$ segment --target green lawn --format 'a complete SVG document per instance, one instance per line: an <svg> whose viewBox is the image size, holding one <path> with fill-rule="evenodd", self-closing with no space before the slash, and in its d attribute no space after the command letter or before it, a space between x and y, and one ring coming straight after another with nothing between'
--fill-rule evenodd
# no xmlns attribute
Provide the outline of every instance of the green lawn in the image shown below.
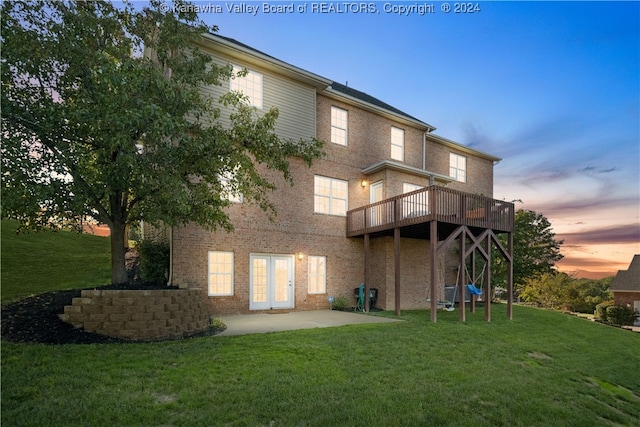
<svg viewBox="0 0 640 427"><path fill-rule="evenodd" d="M65 231L16 234L17 222L4 219L1 223L1 297L3 303L33 294L56 290L80 288L109 284L111 276L110 267L110 246L108 238L79 234Z"/></svg>
<svg viewBox="0 0 640 427"><path fill-rule="evenodd" d="M482 311L468 316L467 323L459 323L456 313L439 312L438 324L431 324L427 311L405 312L401 323L351 326L232 337L212 337L161 343L50 346L2 343L2 425L136 425L325 426L329 425L396 426L420 425L491 426L560 426L637 425L640 418L640 334L610 327L554 312L515 306L513 321L505 320L505 305L494 307L492 323L484 322Z"/></svg>
<svg viewBox="0 0 640 427"><path fill-rule="evenodd" d="M446 426L640 426L640 334L549 311L515 306L513 321L506 320L506 305L495 305L490 323L483 321L483 310L468 315L466 324L458 321L458 312L438 312L438 323L430 323L428 311L403 312L404 323L361 325L244 336L212 337L153 343L49 346L1 342L1 426L154 426L158 425L211 426ZM15 236L3 221L2 238L2 300L49 290L91 286L108 282L108 239L67 233Z"/></svg>

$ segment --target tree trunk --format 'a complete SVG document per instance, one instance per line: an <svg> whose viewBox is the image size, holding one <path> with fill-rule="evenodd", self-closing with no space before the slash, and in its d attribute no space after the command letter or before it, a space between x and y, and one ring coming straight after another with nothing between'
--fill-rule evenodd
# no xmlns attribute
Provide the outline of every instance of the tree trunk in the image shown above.
<svg viewBox="0 0 640 427"><path fill-rule="evenodd" d="M111 259L112 283L115 284L126 283L128 279L125 262L125 256L126 248L125 250L124 240L126 227L124 223L120 224L115 223L110 226L111 236Z"/></svg>

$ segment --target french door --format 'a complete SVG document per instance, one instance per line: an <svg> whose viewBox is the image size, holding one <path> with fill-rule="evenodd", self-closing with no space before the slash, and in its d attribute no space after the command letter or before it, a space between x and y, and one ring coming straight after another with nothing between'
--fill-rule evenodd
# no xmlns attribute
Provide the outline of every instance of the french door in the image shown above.
<svg viewBox="0 0 640 427"><path fill-rule="evenodd" d="M383 206L378 205L370 209L370 216L369 225L374 226L382 224L385 222ZM383 200L383 181L379 181L370 185L370 203L375 203Z"/></svg>
<svg viewBox="0 0 640 427"><path fill-rule="evenodd" d="M293 269L294 263L294 255L275 255L253 254L250 257L250 310L286 309L294 307L294 273Z"/></svg>

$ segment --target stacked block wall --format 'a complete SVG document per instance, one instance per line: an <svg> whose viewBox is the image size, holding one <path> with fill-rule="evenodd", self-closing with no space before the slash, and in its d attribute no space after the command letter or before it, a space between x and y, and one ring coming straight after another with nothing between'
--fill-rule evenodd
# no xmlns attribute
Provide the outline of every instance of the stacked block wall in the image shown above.
<svg viewBox="0 0 640 427"><path fill-rule="evenodd" d="M188 336L206 329L209 325L210 312L200 289L175 289L171 290L83 290L80 298L74 298L71 306L65 306L64 313L59 316L62 320L88 332L120 338L135 340L155 340Z"/></svg>

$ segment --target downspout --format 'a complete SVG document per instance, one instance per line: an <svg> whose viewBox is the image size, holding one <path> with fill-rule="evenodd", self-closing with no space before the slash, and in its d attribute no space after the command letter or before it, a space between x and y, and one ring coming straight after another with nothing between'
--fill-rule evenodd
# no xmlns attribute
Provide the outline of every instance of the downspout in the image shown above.
<svg viewBox="0 0 640 427"><path fill-rule="evenodd" d="M169 264L168 281L167 286L172 286L173 263L173 227L170 227L169 230Z"/></svg>
<svg viewBox="0 0 640 427"><path fill-rule="evenodd" d="M425 170L426 170L426 135L429 131L430 130L426 130L423 134L422 149L423 153L422 154L422 169Z"/></svg>

